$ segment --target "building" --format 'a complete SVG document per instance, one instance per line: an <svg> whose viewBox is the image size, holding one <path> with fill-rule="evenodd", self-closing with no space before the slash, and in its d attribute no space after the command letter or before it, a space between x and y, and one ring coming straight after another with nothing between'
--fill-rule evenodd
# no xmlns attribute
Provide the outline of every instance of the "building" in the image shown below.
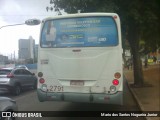
<svg viewBox="0 0 160 120"><path fill-rule="evenodd" d="M34 59L35 57L34 52L35 54L35 41L30 35L29 39L19 39L19 59L21 60Z"/></svg>
<svg viewBox="0 0 160 120"><path fill-rule="evenodd" d="M0 64L6 64L8 61L8 56L0 55Z"/></svg>
<svg viewBox="0 0 160 120"><path fill-rule="evenodd" d="M34 59L37 63L38 57L38 46L40 45L36 44L35 47L34 55Z"/></svg>

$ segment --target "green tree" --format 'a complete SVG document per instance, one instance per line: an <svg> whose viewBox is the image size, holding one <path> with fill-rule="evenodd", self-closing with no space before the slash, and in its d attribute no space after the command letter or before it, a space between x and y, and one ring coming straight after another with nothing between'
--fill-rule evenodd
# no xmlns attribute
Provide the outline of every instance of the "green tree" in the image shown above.
<svg viewBox="0 0 160 120"><path fill-rule="evenodd" d="M148 6L150 7L145 8L148 10L145 10L145 14L147 19L146 20L143 24L142 38L144 39L145 43L145 48L146 52L148 51L152 51L152 52L156 51L156 49L160 47L160 33L159 35L160 27L160 21L159 23L160 15L159 13L160 9L160 1L158 0L154 0L154 2L149 2L148 0Z"/></svg>
<svg viewBox="0 0 160 120"><path fill-rule="evenodd" d="M112 11L117 8L114 7L117 7L113 4L115 3L111 1L113 0L100 0L102 1L94 0L51 0L52 2L50 3L54 3L55 10L56 9L63 9L68 13L77 13L77 10L81 10L81 12L97 12L95 11L99 12L97 11L106 12ZM106 6L108 7L103 7Z"/></svg>
<svg viewBox="0 0 160 120"><path fill-rule="evenodd" d="M130 45L133 56L134 72L134 85L137 86L143 86L144 84L143 79L142 64L140 59L139 48L139 43L142 38L145 42L145 48L149 48L147 47L154 48L155 46L159 46L160 42L159 35L158 30L159 32L159 14L158 12L160 7L159 6L159 0L151 0L153 1L147 0L100 0L102 1L96 0L51 0L54 4L54 8L57 9L63 9L68 13L77 13L77 10L81 10L81 12L114 12L118 13L121 19L122 27L123 40L125 39L124 38L128 40Z"/></svg>
<svg viewBox="0 0 160 120"><path fill-rule="evenodd" d="M152 50L155 50L160 43L159 34L159 13L156 11L159 11L159 5L158 0L152 0L154 1L146 0L136 0L132 1L124 0L116 0L115 2L118 7L119 5L119 8L117 12L122 18L122 26L124 26L127 33L126 39L127 38L130 44L131 50L133 55L134 73L134 84L137 86L142 86L144 85L143 80L142 68L139 51L139 47L140 40L142 40L143 38L145 45L145 50L149 52L148 48L152 48Z"/></svg>

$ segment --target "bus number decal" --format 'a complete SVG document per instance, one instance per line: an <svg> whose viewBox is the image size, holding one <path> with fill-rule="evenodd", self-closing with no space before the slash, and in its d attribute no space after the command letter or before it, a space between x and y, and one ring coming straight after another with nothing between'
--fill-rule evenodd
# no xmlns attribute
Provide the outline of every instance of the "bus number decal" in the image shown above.
<svg viewBox="0 0 160 120"><path fill-rule="evenodd" d="M62 92L63 90L63 86L56 86L50 85L49 90L51 92L56 92L54 91L58 92Z"/></svg>

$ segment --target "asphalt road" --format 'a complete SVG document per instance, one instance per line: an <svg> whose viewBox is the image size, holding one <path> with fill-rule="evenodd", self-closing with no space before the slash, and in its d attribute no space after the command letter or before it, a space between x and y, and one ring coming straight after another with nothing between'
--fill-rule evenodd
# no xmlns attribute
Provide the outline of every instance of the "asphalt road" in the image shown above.
<svg viewBox="0 0 160 120"><path fill-rule="evenodd" d="M113 112L122 111L139 111L137 104L134 99L128 88L126 81L124 83L124 105L122 106L113 105L99 104L80 103L62 102L53 101L45 102L39 102L37 96L36 91L32 90L27 90L23 92L20 96L13 96L9 94L6 94L2 96L7 96L12 98L17 101L19 111L79 111L79 114L81 114L81 112L86 111L87 114L87 111L115 111ZM40 118L18 118L18 120L109 120L107 119L116 120L144 120L144 118L142 117L98 117L100 118L92 117L76 117L78 118L70 117L65 117L61 116L63 117L52 117L48 118L44 117ZM93 113L94 115L94 112ZM96 112L95 113L96 115Z"/></svg>

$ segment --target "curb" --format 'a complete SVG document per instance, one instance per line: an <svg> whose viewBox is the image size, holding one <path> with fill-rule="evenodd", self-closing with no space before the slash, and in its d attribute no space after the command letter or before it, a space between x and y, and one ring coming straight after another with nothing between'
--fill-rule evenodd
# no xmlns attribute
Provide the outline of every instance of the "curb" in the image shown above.
<svg viewBox="0 0 160 120"><path fill-rule="evenodd" d="M127 85L133 97L137 104L139 109L142 111L144 111L144 108L142 104L139 100L133 89L131 88L124 74L124 78L126 79ZM152 120L148 117L143 117L147 120Z"/></svg>

